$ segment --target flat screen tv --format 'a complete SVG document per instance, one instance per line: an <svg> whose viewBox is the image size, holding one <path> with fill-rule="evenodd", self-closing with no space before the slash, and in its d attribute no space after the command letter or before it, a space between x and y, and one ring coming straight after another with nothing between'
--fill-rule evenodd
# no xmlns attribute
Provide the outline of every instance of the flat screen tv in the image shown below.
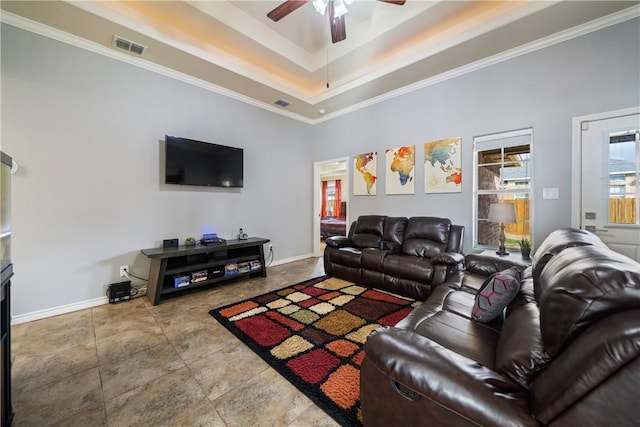
<svg viewBox="0 0 640 427"><path fill-rule="evenodd" d="M166 135L165 140L165 157L166 161L165 174L165 184L171 184L218 187L243 188L243 149Z"/></svg>

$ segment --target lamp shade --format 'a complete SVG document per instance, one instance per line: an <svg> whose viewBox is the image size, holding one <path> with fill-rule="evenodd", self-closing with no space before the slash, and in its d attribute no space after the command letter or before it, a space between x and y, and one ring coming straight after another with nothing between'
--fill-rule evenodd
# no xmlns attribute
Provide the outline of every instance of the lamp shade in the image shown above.
<svg viewBox="0 0 640 427"><path fill-rule="evenodd" d="M515 205L511 203L492 203L490 207L488 218L489 221L501 223L516 223L516 218Z"/></svg>

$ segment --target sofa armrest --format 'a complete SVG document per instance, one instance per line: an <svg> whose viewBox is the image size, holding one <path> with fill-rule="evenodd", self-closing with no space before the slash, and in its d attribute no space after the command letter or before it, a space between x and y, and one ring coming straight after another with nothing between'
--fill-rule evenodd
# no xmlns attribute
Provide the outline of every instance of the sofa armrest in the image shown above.
<svg viewBox="0 0 640 427"><path fill-rule="evenodd" d="M353 246L352 243L351 239L345 236L333 236L326 239L325 240L325 244L326 242L327 246L338 248L344 247Z"/></svg>
<svg viewBox="0 0 640 427"><path fill-rule="evenodd" d="M458 265L463 263L465 259L464 255L456 252L446 252L435 255L432 259L432 262L434 265L437 264Z"/></svg>
<svg viewBox="0 0 640 427"><path fill-rule="evenodd" d="M515 266L523 270L527 267L527 265L514 261L508 259L489 256L485 256L478 254L468 254L465 258L465 265L467 270L471 272L487 276L507 269Z"/></svg>
<svg viewBox="0 0 640 427"><path fill-rule="evenodd" d="M432 287L438 286L446 282L451 275L458 271L462 270L464 265L464 255L456 252L446 252L435 255L431 260L433 265L433 275L431 283Z"/></svg>
<svg viewBox="0 0 640 427"><path fill-rule="evenodd" d="M361 402L364 424L368 426L379 426L419 424L428 420L431 425L468 425L532 426L540 424L531 417L526 393L518 386L504 377L472 360L458 354L417 333L395 328L385 328L370 335L365 345L365 357L361 370Z"/></svg>

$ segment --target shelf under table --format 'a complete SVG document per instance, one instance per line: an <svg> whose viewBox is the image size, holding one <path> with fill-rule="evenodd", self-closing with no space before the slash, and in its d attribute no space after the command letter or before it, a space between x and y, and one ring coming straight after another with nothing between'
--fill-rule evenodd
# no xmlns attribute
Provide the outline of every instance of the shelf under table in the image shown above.
<svg viewBox="0 0 640 427"><path fill-rule="evenodd" d="M209 245L183 246L168 248L153 248L140 250L142 253L151 259L147 296L154 306L158 304L162 295L168 294L216 283L249 277L258 274L266 278L267 273L264 256L264 244L268 243L270 239L251 237L253 238L229 240L225 243ZM210 274L209 270L232 264L236 264L254 261L260 262L260 268L228 276L212 277L201 281L178 287L168 286L174 277L181 274L185 275L200 271L205 271Z"/></svg>

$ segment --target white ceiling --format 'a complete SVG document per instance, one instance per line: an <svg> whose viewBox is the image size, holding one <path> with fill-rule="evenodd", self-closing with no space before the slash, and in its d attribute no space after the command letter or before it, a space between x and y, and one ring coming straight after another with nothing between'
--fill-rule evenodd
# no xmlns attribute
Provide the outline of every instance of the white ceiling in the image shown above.
<svg viewBox="0 0 640 427"><path fill-rule="evenodd" d="M283 1L201 1L7 1L3 0L0 5L4 22L167 74L261 107L310 123L316 123L427 84L610 25L640 16L639 1L495 1L409 0L402 6L371 0L355 0L346 16L346 40L331 45L328 18L316 13L310 1L276 23L265 15ZM116 50L112 46L114 34L149 48L142 58ZM272 105L278 98L291 102L286 109Z"/></svg>

